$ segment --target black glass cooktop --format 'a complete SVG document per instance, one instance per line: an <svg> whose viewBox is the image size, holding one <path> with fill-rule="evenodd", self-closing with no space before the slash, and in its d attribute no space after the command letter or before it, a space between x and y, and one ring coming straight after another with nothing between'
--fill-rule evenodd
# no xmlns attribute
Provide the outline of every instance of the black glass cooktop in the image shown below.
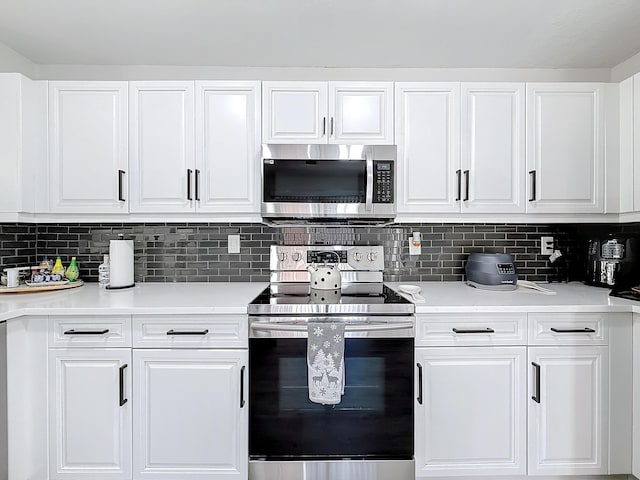
<svg viewBox="0 0 640 480"><path fill-rule="evenodd" d="M411 302L385 285L373 284L367 284L349 285L337 290L322 290L310 289L307 284L294 284L290 285L276 285L268 287L253 300L249 305L270 305L287 304L291 305L320 303L331 304L373 304L396 305L411 305Z"/></svg>

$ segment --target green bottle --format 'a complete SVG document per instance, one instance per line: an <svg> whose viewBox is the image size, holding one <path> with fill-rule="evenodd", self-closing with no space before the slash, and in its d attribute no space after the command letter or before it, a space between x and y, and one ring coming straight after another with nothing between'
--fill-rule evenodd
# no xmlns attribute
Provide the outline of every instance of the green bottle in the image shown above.
<svg viewBox="0 0 640 480"><path fill-rule="evenodd" d="M72 257L71 262L67 269L66 268L65 277L71 282L73 282L77 280L79 276L79 271L76 260L76 257Z"/></svg>

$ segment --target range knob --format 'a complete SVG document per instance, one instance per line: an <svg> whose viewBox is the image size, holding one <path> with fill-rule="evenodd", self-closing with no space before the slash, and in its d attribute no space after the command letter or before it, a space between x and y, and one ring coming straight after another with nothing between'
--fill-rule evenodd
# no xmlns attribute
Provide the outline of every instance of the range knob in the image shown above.
<svg viewBox="0 0 640 480"><path fill-rule="evenodd" d="M286 261L287 257L287 253L285 252L280 252L278 255L279 260L282 262Z"/></svg>
<svg viewBox="0 0 640 480"><path fill-rule="evenodd" d="M367 255L367 257L370 262L374 262L375 261L377 257L377 253L373 251L370 251Z"/></svg>
<svg viewBox="0 0 640 480"><path fill-rule="evenodd" d="M362 253L358 251L357 251L353 253L353 258L355 262L360 262L362 259Z"/></svg>
<svg viewBox="0 0 640 480"><path fill-rule="evenodd" d="M302 254L299 252L295 252L292 254L292 258L294 262L299 262L302 258Z"/></svg>

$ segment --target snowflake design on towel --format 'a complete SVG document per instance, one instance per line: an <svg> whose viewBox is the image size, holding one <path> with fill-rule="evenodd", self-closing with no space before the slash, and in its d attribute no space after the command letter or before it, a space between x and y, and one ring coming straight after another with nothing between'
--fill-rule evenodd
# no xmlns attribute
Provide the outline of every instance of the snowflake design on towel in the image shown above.
<svg viewBox="0 0 640 480"><path fill-rule="evenodd" d="M323 329L319 327L316 327L314 330L314 334L317 336L321 336L323 333Z"/></svg>
<svg viewBox="0 0 640 480"><path fill-rule="evenodd" d="M330 343L329 341L325 341L323 344L323 345L325 348L329 348L331 344Z"/></svg>
<svg viewBox="0 0 640 480"><path fill-rule="evenodd" d="M331 324L330 327L331 330L335 330L337 329L337 325L335 324Z"/></svg>
<svg viewBox="0 0 640 480"><path fill-rule="evenodd" d="M336 334L333 338L334 342L339 343L341 341L342 337L340 335Z"/></svg>
<svg viewBox="0 0 640 480"><path fill-rule="evenodd" d="M316 344L311 344L310 349L311 347L311 350L315 352L318 348L318 345Z"/></svg>

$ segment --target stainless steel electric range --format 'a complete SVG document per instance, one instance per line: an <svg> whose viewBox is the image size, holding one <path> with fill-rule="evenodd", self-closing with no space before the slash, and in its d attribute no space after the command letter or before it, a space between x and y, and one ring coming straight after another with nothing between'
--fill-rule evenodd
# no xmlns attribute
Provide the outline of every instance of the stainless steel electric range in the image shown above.
<svg viewBox="0 0 640 480"><path fill-rule="evenodd" d="M250 480L328 480L386 478L405 480L414 479L414 418L413 413L414 305L383 284L384 254L382 246L272 246L271 251L271 284L248 306L250 327L249 370L250 387L249 428ZM339 404L327 405L310 402L307 383L307 326L309 322L343 322L345 327L344 370L344 394ZM327 261L337 262L343 279L341 289L315 290L310 288L307 268L310 264Z"/></svg>

